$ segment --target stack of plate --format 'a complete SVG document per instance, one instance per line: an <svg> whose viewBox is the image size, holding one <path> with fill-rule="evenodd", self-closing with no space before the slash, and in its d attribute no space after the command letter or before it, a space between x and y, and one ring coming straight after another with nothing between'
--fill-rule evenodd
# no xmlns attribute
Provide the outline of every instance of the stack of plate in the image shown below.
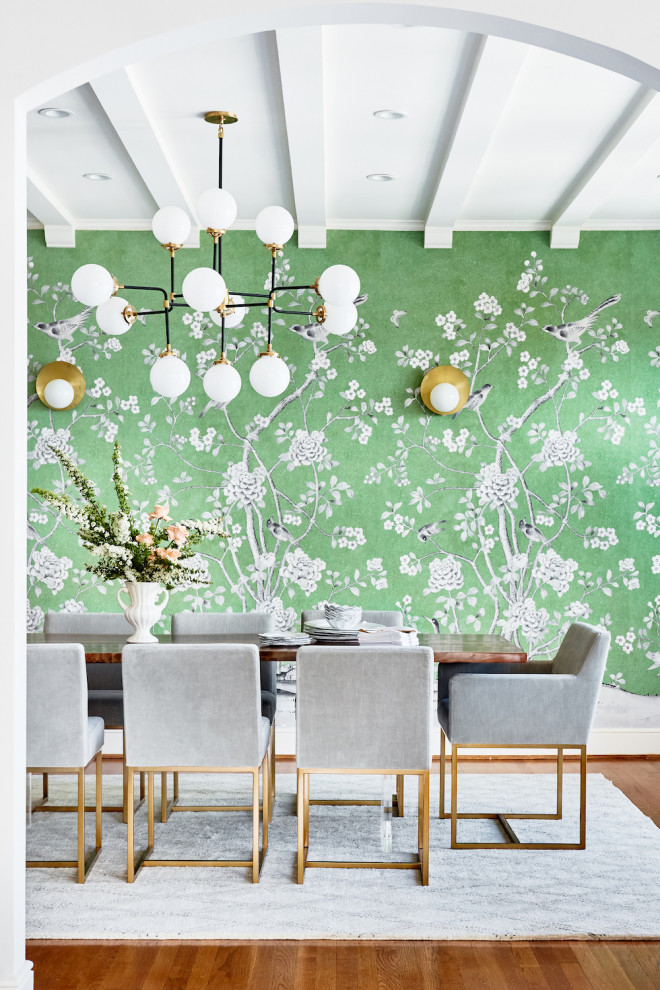
<svg viewBox="0 0 660 990"><path fill-rule="evenodd" d="M307 633L287 632L269 633L259 634L260 643L265 646L290 646L294 647L306 645L312 642L311 637Z"/></svg>
<svg viewBox="0 0 660 990"><path fill-rule="evenodd" d="M357 642L360 629L369 630L380 628L377 624L371 623L361 623L359 627L351 628L353 629L332 627L326 619L315 619L305 623L304 632L313 637L318 643L340 645L353 643Z"/></svg>

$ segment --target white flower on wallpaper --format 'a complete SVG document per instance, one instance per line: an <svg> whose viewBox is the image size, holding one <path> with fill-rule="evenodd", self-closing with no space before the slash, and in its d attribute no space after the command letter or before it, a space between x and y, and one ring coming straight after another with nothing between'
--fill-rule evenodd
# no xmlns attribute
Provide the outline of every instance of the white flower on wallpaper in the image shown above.
<svg viewBox="0 0 660 990"><path fill-rule="evenodd" d="M519 631L532 647L536 645L545 633L549 618L549 613L544 607L538 608L536 604L532 598L527 598L522 601L513 601L505 611L503 619L498 622L504 636L508 638L515 637Z"/></svg>
<svg viewBox="0 0 660 990"><path fill-rule="evenodd" d="M326 567L326 563L320 558L311 559L299 546L286 553L282 561L280 575L283 580L296 585L308 595L314 593Z"/></svg>
<svg viewBox="0 0 660 990"><path fill-rule="evenodd" d="M37 584L44 584L53 594L63 590L69 571L72 566L72 561L67 557L57 557L48 547L44 546L32 551L27 570L28 577L32 578ZM40 594L41 589L37 587L35 593Z"/></svg>
<svg viewBox="0 0 660 990"><path fill-rule="evenodd" d="M44 465L59 463L52 450L53 446L70 458L75 454L70 443L71 435L69 430L62 428L55 430L49 427L43 427L38 435L34 447L28 454L33 461L33 467L37 469Z"/></svg>
<svg viewBox="0 0 660 990"><path fill-rule="evenodd" d="M547 468L568 466L572 471L578 468L584 469L584 460L577 445L577 433L573 431L567 431L551 430L547 432L540 452L534 455L532 459L539 462L539 470L544 472Z"/></svg>
<svg viewBox="0 0 660 990"><path fill-rule="evenodd" d="M321 468L331 466L326 463L328 456L327 450L323 444L325 438L323 432L316 430L309 432L298 428L292 439L288 450L282 455L282 459L288 462L288 469L292 471L295 467L317 465Z"/></svg>
<svg viewBox="0 0 660 990"><path fill-rule="evenodd" d="M481 505L485 506L490 509L499 509L504 507L517 508L518 489L517 485L518 479L517 472L512 468L502 471L500 465L495 462L483 466L477 475L477 483L475 491Z"/></svg>
<svg viewBox="0 0 660 990"><path fill-rule="evenodd" d="M257 466L252 472L243 461L238 463L229 464L227 469L223 474L223 481L222 485L227 505L236 505L241 509L252 505L264 508L266 491L264 485L267 473L265 467Z"/></svg>
<svg viewBox="0 0 660 990"><path fill-rule="evenodd" d="M554 549L550 548L545 552L539 552L534 567L534 577L539 585L547 585L554 590L558 597L562 597L569 589L578 566L577 561L569 558L563 560ZM541 588L541 595L548 592Z"/></svg>
<svg viewBox="0 0 660 990"><path fill-rule="evenodd" d="M443 591L454 591L463 587L464 581L460 562L450 555L443 558L434 558L430 561L428 583L425 593L435 593Z"/></svg>

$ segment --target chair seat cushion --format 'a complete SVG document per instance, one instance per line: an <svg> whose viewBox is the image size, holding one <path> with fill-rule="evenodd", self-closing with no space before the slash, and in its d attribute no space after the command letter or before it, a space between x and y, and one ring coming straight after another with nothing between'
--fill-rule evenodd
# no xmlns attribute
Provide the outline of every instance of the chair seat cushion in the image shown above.
<svg viewBox="0 0 660 990"><path fill-rule="evenodd" d="M261 690L261 708L262 716L266 717L272 723L274 720L276 712L277 702L276 694L265 690Z"/></svg>
<svg viewBox="0 0 660 990"><path fill-rule="evenodd" d="M124 724L123 701L123 690L110 690L90 689L88 693L88 715L102 719L106 726L119 728Z"/></svg>
<svg viewBox="0 0 660 990"><path fill-rule="evenodd" d="M270 738L271 722L267 717L263 716L262 715L260 727L260 752L261 754L259 764L262 762L264 758L269 745Z"/></svg>
<svg viewBox="0 0 660 990"><path fill-rule="evenodd" d="M85 765L102 749L104 740L104 723L102 718L96 717L88 717L88 730L86 744Z"/></svg>

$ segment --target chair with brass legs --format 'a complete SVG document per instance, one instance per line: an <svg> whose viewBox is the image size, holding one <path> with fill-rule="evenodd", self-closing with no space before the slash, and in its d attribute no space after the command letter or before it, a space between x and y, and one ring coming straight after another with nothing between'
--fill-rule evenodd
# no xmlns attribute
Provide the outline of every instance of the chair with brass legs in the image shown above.
<svg viewBox="0 0 660 990"><path fill-rule="evenodd" d="M258 648L252 644L167 645L128 645L123 650L126 756L129 790L138 771L148 774L148 847L135 859L133 809L129 807L127 838L127 880L132 883L141 868L149 866L243 866L252 868L252 882L257 883L268 845L268 827L270 798L269 773L270 721L261 714ZM252 778L252 802L243 806L196 805L188 806L176 805L172 811L250 811L252 816L252 848L250 858L226 860L157 859L153 855L155 834L154 819L154 774L181 773L249 774ZM262 849L259 848L259 770L262 774Z"/></svg>
<svg viewBox="0 0 660 990"><path fill-rule="evenodd" d="M32 810L56 812L77 812L77 858L72 860L27 860L26 867L73 867L77 869L77 882L82 884L101 851L102 839L101 782L104 726L102 718L87 716L87 690L84 649L79 643L30 645L27 651L27 773L77 775L77 800L75 806L53 805L42 803ZM85 848L85 768L95 760L95 848L86 856Z"/></svg>
<svg viewBox="0 0 660 990"><path fill-rule="evenodd" d="M122 760L123 756L123 711L122 670L120 662L87 663L88 715L102 718L106 729L119 729L122 734ZM59 637L98 636L101 641L105 636L126 638L135 631L122 613L71 613L62 611L46 613L44 620L44 633L46 637ZM125 768L123 774L123 799L121 805L103 805L103 812L121 812L126 823L128 796ZM141 805L145 797L146 776L141 774L139 784L139 797L135 809ZM48 781L46 775L43 784L44 802L48 797Z"/></svg>
<svg viewBox="0 0 660 990"><path fill-rule="evenodd" d="M192 636L235 635L267 633L275 630L274 618L270 613L252 612L245 613L215 612L210 613L185 612L173 614L171 627L174 642L179 637ZM271 798L270 805L271 815L276 792L275 759L275 722L277 703L276 663L269 661L260 661L261 714L268 718L271 724L270 749L269 763L271 770ZM165 822L171 808L168 803L167 807L161 805L161 820ZM175 775L175 787L174 806L178 801L178 781Z"/></svg>
<svg viewBox="0 0 660 990"><path fill-rule="evenodd" d="M362 610L362 621L377 624L388 627L401 627L405 624L402 612L395 610ZM402 775L396 775L396 790L392 797L392 805L393 815L397 817L404 817L404 780ZM378 805L381 801L359 800L351 800L339 801L310 799L310 805ZM304 630L306 622L324 618L324 612L321 608L301 611L301 630Z"/></svg>
<svg viewBox="0 0 660 990"><path fill-rule="evenodd" d="M451 848L584 849L586 844L586 792L587 744L606 663L610 639L609 633L582 623L574 623L569 628L553 661L511 665L506 673L458 673L449 680L449 698L438 698L438 716L441 728L440 777L440 818L451 818ZM458 812L458 758L460 750L484 749L556 749L557 775L556 809L543 813ZM510 823L511 819L557 820L563 818L562 789L564 753L568 750L578 750L580 755L579 841L520 841ZM505 834L504 841L459 841L457 832L460 819L494 819ZM451 742L451 809L448 814L445 807L446 738Z"/></svg>
<svg viewBox="0 0 660 990"><path fill-rule="evenodd" d="M427 647L301 647L297 655L297 703L296 726L298 837L297 880L303 884L305 867L412 869L420 871L422 884L428 885L430 735L433 653ZM418 777L418 843L415 859L403 861L328 861L309 858L309 837L310 777L321 774L413 775Z"/></svg>

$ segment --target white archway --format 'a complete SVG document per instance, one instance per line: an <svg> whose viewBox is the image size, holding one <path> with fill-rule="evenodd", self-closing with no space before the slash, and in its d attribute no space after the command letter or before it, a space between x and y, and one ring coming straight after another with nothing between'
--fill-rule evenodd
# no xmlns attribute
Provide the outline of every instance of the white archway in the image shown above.
<svg viewBox="0 0 660 990"><path fill-rule="evenodd" d="M48 0L36 0L28 5L11 5L0 40L0 128L4 146L0 164L0 267L3 278L4 379L0 395L4 479L0 489L0 518L4 523L4 557L0 571L0 604L4 649L1 659L0 706L0 790L4 806L0 821L0 988L28 989L34 981L24 953L24 906L25 626L25 504L26 470L25 418L26 316L25 283L25 113L36 105L92 78L161 52L175 52L204 40L225 43L237 35L293 26L347 23L400 23L499 35L567 54L628 75L649 88L660 89L660 50L655 29L660 23L656 0L628 0L623 17L621 4L600 0L558 1L531 9L528 0L453 0L452 5L430 2L427 6L399 0L324 2L317 0L297 0L295 4L262 0L231 0L189 0L184 4L163 4L161 0L116 0L106 19L91 21L87 0L67 0L65 7Z"/></svg>

